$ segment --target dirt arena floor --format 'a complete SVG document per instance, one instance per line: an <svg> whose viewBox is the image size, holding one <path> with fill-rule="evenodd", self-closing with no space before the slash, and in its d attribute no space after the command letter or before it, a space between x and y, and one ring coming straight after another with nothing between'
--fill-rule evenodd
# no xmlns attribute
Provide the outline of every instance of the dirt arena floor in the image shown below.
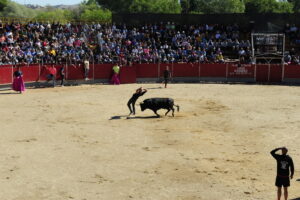
<svg viewBox="0 0 300 200"><path fill-rule="evenodd" d="M162 88L157 84L131 85L118 86L100 85L88 85L71 87L40 89L29 89L21 95L8 91L0 91L0 126L1 130L0 151L1 166L0 177L0 200L124 200L128 199L147 200L264 200L276 198L275 178L276 162L269 153L274 147L287 146L290 154L294 160L296 172L290 188L290 199L300 199L300 87L286 86L236 85L210 84L180 84L172 85L167 89ZM126 119L128 112L126 103L138 86L150 89L140 100L152 97L172 97L181 107L180 113L176 112L174 117L153 118L154 114L148 110L142 113L137 105L137 116Z"/></svg>

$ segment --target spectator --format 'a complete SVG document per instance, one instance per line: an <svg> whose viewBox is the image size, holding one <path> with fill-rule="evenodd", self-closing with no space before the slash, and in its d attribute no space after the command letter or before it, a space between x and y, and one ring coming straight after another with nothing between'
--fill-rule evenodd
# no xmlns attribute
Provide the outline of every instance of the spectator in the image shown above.
<svg viewBox="0 0 300 200"><path fill-rule="evenodd" d="M88 76L90 68L90 66L88 65L90 65L88 57L89 56L85 56L83 61L84 65L84 71L85 75L84 73L85 80L88 80Z"/></svg>
<svg viewBox="0 0 300 200"><path fill-rule="evenodd" d="M19 68L18 70L14 72L14 78L12 86L12 89L20 93L20 94L25 91L25 86L23 78L23 75L21 71L20 70Z"/></svg>
<svg viewBox="0 0 300 200"><path fill-rule="evenodd" d="M120 84L119 76L120 70L120 68L117 64L116 62L112 69L113 73L112 79L111 80L111 84L118 85Z"/></svg>

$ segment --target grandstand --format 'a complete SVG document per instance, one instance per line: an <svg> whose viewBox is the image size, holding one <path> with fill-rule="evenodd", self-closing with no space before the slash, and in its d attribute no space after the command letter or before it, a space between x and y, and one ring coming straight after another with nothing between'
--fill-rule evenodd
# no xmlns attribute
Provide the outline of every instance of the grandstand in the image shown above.
<svg viewBox="0 0 300 200"><path fill-rule="evenodd" d="M248 17L244 14L187 15L183 14L134 14L114 13L112 23L70 21L66 23L45 20L17 19L2 18L0 22L0 116L1 137L0 144L3 150L0 154L3 165L0 174L1 200L63 200L67 199L90 200L108 199L115 200L169 200L215 200L220 199L263 200L272 198L274 185L275 163L268 152L276 146L288 146L295 158L295 163L300 163L298 150L299 132L300 92L297 86L300 82L300 34L299 25L282 23L292 21L293 16L267 14ZM126 102L137 89L142 87L148 92L138 100L155 97L173 98L182 108L174 117L164 116L158 118L149 111L141 112L137 103L136 116L129 116ZM300 198L298 171L296 171L290 191L290 198L296 200ZM113 65L119 65L115 77L120 78L121 84L117 86L110 84ZM163 88L162 78L166 69L171 71L169 88ZM18 78L24 80L28 89L16 90L12 82ZM61 85L77 87L56 87L56 82L61 81ZM12 84L15 91L10 90Z"/></svg>

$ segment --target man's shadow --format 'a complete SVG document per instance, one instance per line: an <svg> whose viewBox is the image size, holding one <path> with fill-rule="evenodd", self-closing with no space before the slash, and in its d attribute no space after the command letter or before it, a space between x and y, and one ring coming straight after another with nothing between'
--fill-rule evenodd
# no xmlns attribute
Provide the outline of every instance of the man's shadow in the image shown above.
<svg viewBox="0 0 300 200"><path fill-rule="evenodd" d="M159 86L161 87L148 88L146 88L147 90L158 89L162 89L164 87Z"/></svg>
<svg viewBox="0 0 300 200"><path fill-rule="evenodd" d="M108 120L119 120L125 117L128 117L128 115L120 115L118 116L113 116Z"/></svg>
<svg viewBox="0 0 300 200"><path fill-rule="evenodd" d="M289 200L300 200L300 197L297 198L291 199Z"/></svg>

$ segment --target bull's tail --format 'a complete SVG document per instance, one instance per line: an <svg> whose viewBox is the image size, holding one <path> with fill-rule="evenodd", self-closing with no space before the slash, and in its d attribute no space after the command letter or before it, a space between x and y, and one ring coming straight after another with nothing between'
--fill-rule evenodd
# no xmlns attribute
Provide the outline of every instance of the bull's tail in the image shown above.
<svg viewBox="0 0 300 200"><path fill-rule="evenodd" d="M177 107L177 110L179 113L180 107L179 105L175 105L173 106Z"/></svg>

